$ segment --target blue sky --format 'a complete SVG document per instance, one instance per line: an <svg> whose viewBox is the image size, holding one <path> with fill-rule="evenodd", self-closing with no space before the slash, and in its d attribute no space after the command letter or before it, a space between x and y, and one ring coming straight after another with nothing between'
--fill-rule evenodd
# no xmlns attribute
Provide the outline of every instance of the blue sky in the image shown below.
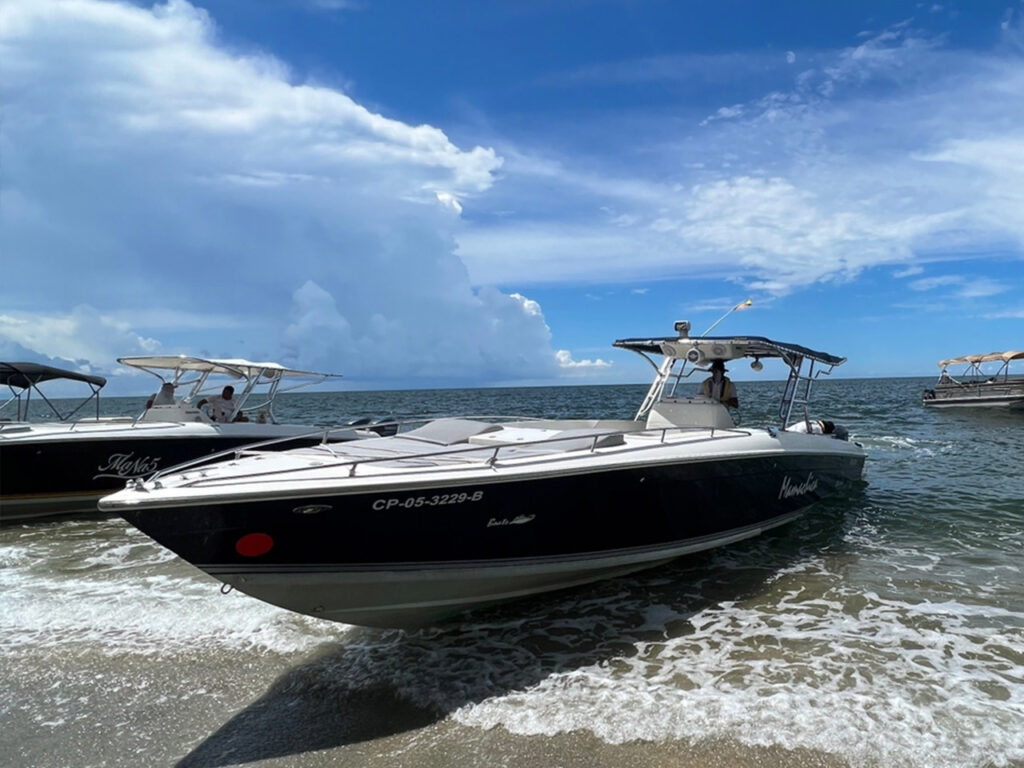
<svg viewBox="0 0 1024 768"><path fill-rule="evenodd" d="M674 319L689 319L698 332L749 296L754 306L727 319L718 332L772 336L848 357L838 376L933 375L939 358L1024 345L1024 6L1019 2L601 2L597 0L490 2L327 0L119 3L88 0L0 0L0 159L0 359L42 361L108 375L112 392L145 392L152 384L117 368L115 357L155 352L263 359L343 374L348 388L643 382L647 364L609 345L618 337L670 334Z"/></svg>

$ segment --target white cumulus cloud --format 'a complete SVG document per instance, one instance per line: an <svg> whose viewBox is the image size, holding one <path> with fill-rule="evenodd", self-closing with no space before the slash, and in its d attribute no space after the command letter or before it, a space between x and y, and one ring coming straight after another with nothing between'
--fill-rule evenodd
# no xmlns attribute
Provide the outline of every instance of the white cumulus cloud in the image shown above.
<svg viewBox="0 0 1024 768"><path fill-rule="evenodd" d="M592 360L587 359L581 360L574 360L570 351L562 349L555 353L558 364L561 368L576 370L583 369L606 368L610 367L612 363L599 358Z"/></svg>
<svg viewBox="0 0 1024 768"><path fill-rule="evenodd" d="M473 284L455 249L464 202L490 191L503 161L491 147L459 147L438 126L406 124L367 108L336 89L298 81L285 63L259 50L240 50L222 45L215 19L185 0L147 7L121 2L41 0L0 5L0 78L4 107L0 144L4 162L0 238L7 273L0 289L0 344L42 358L86 359L109 368L116 356L160 349L213 355L274 357L372 382L539 379L559 373L542 310L536 301Z"/></svg>
<svg viewBox="0 0 1024 768"><path fill-rule="evenodd" d="M12 312L0 314L0 358L7 360L24 360L26 355L51 362L56 365L73 365L83 370L103 372L113 370L115 357L152 353L160 347L157 341L134 332L128 323L103 314L91 307L83 305L64 313L34 313Z"/></svg>

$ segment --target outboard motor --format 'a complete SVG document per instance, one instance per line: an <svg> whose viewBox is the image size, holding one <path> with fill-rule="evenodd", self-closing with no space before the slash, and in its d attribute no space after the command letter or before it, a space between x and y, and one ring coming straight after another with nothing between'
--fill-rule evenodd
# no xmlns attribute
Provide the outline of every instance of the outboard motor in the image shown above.
<svg viewBox="0 0 1024 768"><path fill-rule="evenodd" d="M846 441L849 439L849 431L845 426L835 423L829 420L822 420L818 422L822 429L822 434L829 436L835 439Z"/></svg>
<svg viewBox="0 0 1024 768"><path fill-rule="evenodd" d="M374 426L370 427L371 431L375 432L382 437L394 436L398 431L398 424L392 419L385 418L379 420L374 423Z"/></svg>

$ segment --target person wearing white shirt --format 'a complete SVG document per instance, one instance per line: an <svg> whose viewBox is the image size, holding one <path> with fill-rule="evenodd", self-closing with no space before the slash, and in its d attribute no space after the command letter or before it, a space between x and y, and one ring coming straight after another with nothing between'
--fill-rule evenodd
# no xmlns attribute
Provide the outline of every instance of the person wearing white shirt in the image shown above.
<svg viewBox="0 0 1024 768"><path fill-rule="evenodd" d="M210 414L213 421L218 422L227 422L232 421L238 401L233 399L234 389L231 385L223 387L221 395L212 395L199 401L197 405L200 409L205 405L210 405Z"/></svg>

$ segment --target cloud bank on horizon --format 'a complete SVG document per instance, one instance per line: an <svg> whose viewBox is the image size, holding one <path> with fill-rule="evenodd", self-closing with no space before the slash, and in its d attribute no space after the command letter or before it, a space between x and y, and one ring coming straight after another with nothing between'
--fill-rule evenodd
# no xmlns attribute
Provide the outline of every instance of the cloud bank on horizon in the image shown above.
<svg viewBox="0 0 1024 768"><path fill-rule="evenodd" d="M4 188L4 247L18 266L20 289L10 283L0 330L8 349L107 366L116 356L165 349L183 315L205 354L231 356L276 357L304 367L333 369L339 360L353 376L398 377L400 360L426 378L444 378L447 363L473 377L510 378L524 360L536 375L551 375L555 366L543 318L516 298L491 289L474 290L452 247L456 199L486 191L501 160L488 148L459 149L436 127L407 125L371 112L336 90L291 82L285 65L271 57L231 52L218 43L216 29L206 12L182 1L144 10L119 3L43 3L5 4L0 21L5 67Z"/></svg>
<svg viewBox="0 0 1024 768"><path fill-rule="evenodd" d="M5 116L0 124L0 241L6 277L0 291L0 358L41 360L109 374L118 356L156 352L273 359L300 367L341 372L353 381L405 386L614 380L623 367L598 355L608 336L659 332L676 308L660 306L645 316L593 318L597 339L550 324L535 295L555 288L617 285L641 302L657 281L708 282L726 307L752 291L759 307L778 306L814 286L852 282L883 267L909 303L917 296L940 297L943 303L987 299L988 318L1021 318L1020 280L1009 284L974 265L994 254L1019 265L1024 246L1024 100L1024 27L1019 6L992 20L992 45L959 49L905 21L867 33L836 49L643 57L532 75L532 87L551 93L689 82L736 83L758 72L745 98L710 107L699 100L592 111L584 129L569 112L555 110L517 129L492 117L437 126L398 120L399 105L365 105L341 88L298 74L272 52L230 41L223 20L184 0L151 6L93 0L0 1L0 81Z"/></svg>

